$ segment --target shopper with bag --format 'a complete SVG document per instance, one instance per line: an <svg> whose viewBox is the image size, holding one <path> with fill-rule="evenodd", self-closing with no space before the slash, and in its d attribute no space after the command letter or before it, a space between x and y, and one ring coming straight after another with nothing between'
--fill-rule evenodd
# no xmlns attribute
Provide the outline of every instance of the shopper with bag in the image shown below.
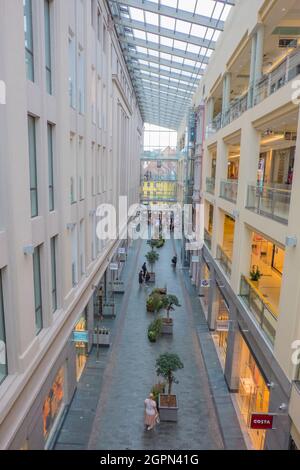
<svg viewBox="0 0 300 470"><path fill-rule="evenodd" d="M149 396L145 401L145 427L148 431L153 429L159 421L159 415L158 413L156 401L154 400L154 396L151 392Z"/></svg>

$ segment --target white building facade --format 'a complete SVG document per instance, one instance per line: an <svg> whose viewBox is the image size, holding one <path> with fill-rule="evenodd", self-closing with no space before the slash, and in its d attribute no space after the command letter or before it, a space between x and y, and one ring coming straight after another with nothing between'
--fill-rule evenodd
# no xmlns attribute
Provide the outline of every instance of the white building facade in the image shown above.
<svg viewBox="0 0 300 470"><path fill-rule="evenodd" d="M100 282L111 260L116 258L122 240L102 241L96 238L97 207L104 202L118 206L119 196L128 196L128 205L139 202L139 161L143 137L143 123L131 83L110 17L106 2L93 0L0 0L0 80L6 84L6 104L0 104L0 388L0 449L41 449L48 446L59 415L72 398L76 385L77 358L72 333L84 311L87 331L93 331L94 289ZM48 409L53 393L57 400L54 420L50 421ZM128 221L123 217L119 229L124 235Z"/></svg>

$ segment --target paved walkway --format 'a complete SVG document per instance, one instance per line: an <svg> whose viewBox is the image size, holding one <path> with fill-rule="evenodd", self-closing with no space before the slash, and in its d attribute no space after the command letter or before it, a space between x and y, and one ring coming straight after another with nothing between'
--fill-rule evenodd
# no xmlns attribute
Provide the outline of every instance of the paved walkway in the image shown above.
<svg viewBox="0 0 300 470"><path fill-rule="evenodd" d="M121 449L138 449L203 450L231 448L245 449L244 443L235 412L225 383L217 356L213 354L213 343L200 310L200 304L195 291L190 284L186 271L181 270L179 265L175 272L169 263L174 253L175 245L171 240L159 251L160 258L155 267L157 278L156 285L163 287L167 284L168 292L176 294L180 300L182 306L173 313L174 323L174 337L161 336L156 343L149 343L146 330L154 315L146 313L145 304L148 293L153 289L138 285L137 274L144 260L145 253L150 249L146 242L136 242L124 274L127 286L125 294L120 302L118 316L115 322L113 346L101 358L100 363L95 362L96 358L92 355L80 383L64 425L57 440L56 449L80 449L84 448L110 450ZM184 364L184 369L177 373L178 383L174 387L179 402L178 423L162 423L153 431L145 433L143 423L144 401L157 378L155 372L155 362L159 354L167 351L176 352ZM199 347L203 340L203 348Z"/></svg>

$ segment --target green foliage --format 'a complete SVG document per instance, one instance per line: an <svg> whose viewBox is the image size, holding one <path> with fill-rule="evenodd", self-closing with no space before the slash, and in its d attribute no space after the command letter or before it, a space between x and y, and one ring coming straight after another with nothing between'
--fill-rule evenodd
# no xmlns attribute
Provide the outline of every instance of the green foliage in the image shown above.
<svg viewBox="0 0 300 470"><path fill-rule="evenodd" d="M168 395L171 395L172 383L178 383L173 373L178 370L184 367L178 355L170 353L166 353L159 356L156 362L156 371L157 375L164 378L168 384Z"/></svg>
<svg viewBox="0 0 300 470"><path fill-rule="evenodd" d="M156 239L151 240L150 245L152 249L157 248L158 248L158 249L163 247L165 243L165 239L161 237L160 238L155 240Z"/></svg>
<svg viewBox="0 0 300 470"><path fill-rule="evenodd" d="M148 338L151 342L155 342L161 333L162 327L162 319L160 318L158 318L155 320L149 325L148 330Z"/></svg>
<svg viewBox="0 0 300 470"><path fill-rule="evenodd" d="M148 313L149 312L157 312L163 308L162 298L161 294L155 292L151 294L147 300L146 305Z"/></svg>
<svg viewBox="0 0 300 470"><path fill-rule="evenodd" d="M164 383L157 383L152 387L151 392L153 395L156 402L158 403L158 401L159 395L165 393L165 388L166 384Z"/></svg>
<svg viewBox="0 0 300 470"><path fill-rule="evenodd" d="M150 251L146 254L146 258L151 267L152 266L156 263L155 262L159 260L159 255L156 251L152 250L154 251Z"/></svg>
<svg viewBox="0 0 300 470"><path fill-rule="evenodd" d="M167 317L169 320L170 311L175 311L174 306L180 307L181 306L177 297L177 296L170 294L168 295L166 295L162 296L162 299L163 307L166 311L167 313Z"/></svg>
<svg viewBox="0 0 300 470"><path fill-rule="evenodd" d="M251 270L250 273L250 279L253 281L258 281L262 276L262 274L258 266L257 265L253 265Z"/></svg>

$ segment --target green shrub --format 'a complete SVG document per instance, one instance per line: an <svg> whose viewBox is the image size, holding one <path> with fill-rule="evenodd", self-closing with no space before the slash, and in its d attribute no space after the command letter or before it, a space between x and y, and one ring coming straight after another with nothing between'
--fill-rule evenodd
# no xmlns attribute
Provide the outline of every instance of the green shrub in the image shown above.
<svg viewBox="0 0 300 470"><path fill-rule="evenodd" d="M148 330L148 338L151 342L155 342L161 333L163 323L161 318L158 318L155 320L149 325Z"/></svg>
<svg viewBox="0 0 300 470"><path fill-rule="evenodd" d="M154 399L158 404L158 399L160 394L164 394L165 392L165 388L166 384L164 383L159 383L157 384L156 384L152 387L151 391L152 395L153 393Z"/></svg>

